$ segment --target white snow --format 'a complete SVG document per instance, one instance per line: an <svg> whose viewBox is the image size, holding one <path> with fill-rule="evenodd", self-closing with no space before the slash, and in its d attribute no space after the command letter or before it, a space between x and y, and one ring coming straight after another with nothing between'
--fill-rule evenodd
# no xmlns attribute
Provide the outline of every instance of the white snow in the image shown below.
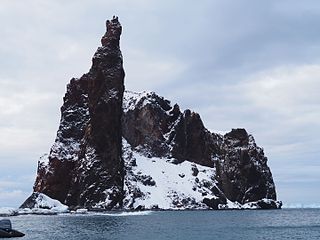
<svg viewBox="0 0 320 240"><path fill-rule="evenodd" d="M40 192L35 201L36 202L34 207L30 209L31 208L26 208L20 209L18 210L19 214L49 214L64 213L69 212L68 207L60 202L60 201L53 199L42 193L41 194Z"/></svg>
<svg viewBox="0 0 320 240"><path fill-rule="evenodd" d="M144 91L139 93L131 91L126 91L124 92L123 103L123 111L126 112L127 112L136 108L138 103L143 99L144 99L144 101L142 105L143 107L148 101L148 96L152 94L152 92L150 92Z"/></svg>
<svg viewBox="0 0 320 240"><path fill-rule="evenodd" d="M217 198L212 191L213 186L219 189L216 182L215 177L216 172L215 168L206 167L187 161L177 164L172 163L172 159L164 158L149 158L138 152L134 151L124 138L123 140L123 156L127 170L124 189L126 192L126 196L124 200L125 205L124 209L135 209L140 206L146 209L152 209L156 208L172 210L195 209L208 209L208 206L203 203L203 198ZM218 209L256 209L260 208L257 202L250 202L243 205L237 202L233 202L227 199L227 203L218 205ZM197 168L199 172L197 176L193 176L193 172L192 168ZM261 199L266 203L272 204L273 199ZM280 202L275 202L280 208Z"/></svg>
<svg viewBox="0 0 320 240"><path fill-rule="evenodd" d="M242 207L242 205L237 202L233 202L227 199L227 204L225 205L219 205L219 209L241 209Z"/></svg>
<svg viewBox="0 0 320 240"><path fill-rule="evenodd" d="M47 165L49 162L49 157L48 159L49 155L46 153L42 155L42 157L41 155L39 160L40 162L41 163L45 165Z"/></svg>
<svg viewBox="0 0 320 240"><path fill-rule="evenodd" d="M231 131L229 130L220 130L212 129L208 129L211 133L215 133L220 135L223 136L227 133Z"/></svg>
<svg viewBox="0 0 320 240"><path fill-rule="evenodd" d="M113 88L109 90L109 98L114 98L118 99L119 95L119 93L117 89Z"/></svg>
<svg viewBox="0 0 320 240"><path fill-rule="evenodd" d="M51 149L50 156L51 158L55 158L65 160L77 160L78 158L78 153L80 149L80 143L75 140L72 138L67 138L69 139L65 139L65 143L63 143L59 141L55 141Z"/></svg>
<svg viewBox="0 0 320 240"><path fill-rule="evenodd" d="M215 197L210 190L215 184L213 178L215 174L215 169L203 166L186 161L179 164L173 164L170 159L162 158L148 158L133 151L131 159L135 158L137 166L132 168L132 173L127 174L126 179L126 184L132 186L124 186L127 191L133 187L141 191L146 195L139 198L136 198L133 207L135 208L142 204L147 209L151 209L156 205L162 209L181 209L198 207L198 209L207 208L202 202L204 197L212 198ZM145 185L140 179L144 176L150 176L155 182L155 186ZM197 176L192 176L192 168L195 167L200 171ZM123 142L125 151L127 151L130 147L126 141ZM126 200L128 200L129 204L132 202L131 196L127 196Z"/></svg>
<svg viewBox="0 0 320 240"><path fill-rule="evenodd" d="M68 210L68 206L65 205L60 202L60 201L53 199L42 193L39 193L39 195L37 199L37 204L36 202L35 208L51 209L52 211L59 212L67 212Z"/></svg>

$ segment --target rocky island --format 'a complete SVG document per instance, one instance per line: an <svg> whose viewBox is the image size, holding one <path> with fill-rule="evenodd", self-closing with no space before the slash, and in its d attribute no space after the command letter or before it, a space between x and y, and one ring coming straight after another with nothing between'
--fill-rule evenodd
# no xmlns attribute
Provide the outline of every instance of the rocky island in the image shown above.
<svg viewBox="0 0 320 240"><path fill-rule="evenodd" d="M137 93L125 90L123 60L119 45L122 28L117 17L106 22L107 30L101 41L102 46L98 48L92 59L92 65L88 73L79 78L73 78L68 85L61 111L61 120L55 141L48 155L43 156L38 164L37 176L33 189L34 193L19 207L27 212L41 209L64 210L88 209L93 211L114 210L133 210L156 209L174 210L191 209L272 209L281 208L281 202L277 200L275 186L263 149L256 145L254 138L244 129L233 129L225 135L210 132L204 125L199 114L188 109L182 111L177 103L172 105L170 101L152 92Z"/></svg>

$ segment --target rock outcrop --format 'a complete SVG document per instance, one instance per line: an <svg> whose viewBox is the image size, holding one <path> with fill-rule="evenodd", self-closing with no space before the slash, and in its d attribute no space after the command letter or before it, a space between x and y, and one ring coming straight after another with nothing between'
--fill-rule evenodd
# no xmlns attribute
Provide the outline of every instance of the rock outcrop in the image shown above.
<svg viewBox="0 0 320 240"><path fill-rule="evenodd" d="M206 129L199 114L189 110L181 111L177 104L173 105L167 100L152 92L136 93L128 91L124 92L124 73L119 43L122 27L116 17L107 22L107 31L101 40L102 46L98 48L92 60L92 67L88 73L77 79L73 78L68 85L61 112L61 120L56 139L49 153L39 161L37 178L34 187L34 193L23 206L35 206L34 200L41 193L66 205L71 209L84 208L91 210L130 209L177 209L278 208L282 205L276 201L275 185L262 148L257 146L252 135L248 134L245 129L235 129L224 135L213 133Z"/></svg>
<svg viewBox="0 0 320 240"><path fill-rule="evenodd" d="M267 165L267 159L264 155L263 149L257 146L253 137L254 136L248 134L245 129L233 129L232 131L224 135L223 140L222 149L223 157L216 161L217 177L220 186L226 197L232 201L236 201L242 204L249 202L256 201L264 198L276 200L276 194L275 187L270 169Z"/></svg>
<svg viewBox="0 0 320 240"><path fill-rule="evenodd" d="M107 30L101 41L102 45L95 53L92 60L92 66L89 72L78 79L72 78L67 87L67 92L64 98L64 103L61 109L61 121L55 142L47 156L49 164L39 163L37 178L34 187L34 191L43 193L70 206L82 206L90 208L101 208L110 209L116 207L121 207L123 191L123 164L121 148L122 128L121 129L122 106L124 87L124 75L122 55L120 50L119 43L122 28L117 18L106 22Z"/></svg>

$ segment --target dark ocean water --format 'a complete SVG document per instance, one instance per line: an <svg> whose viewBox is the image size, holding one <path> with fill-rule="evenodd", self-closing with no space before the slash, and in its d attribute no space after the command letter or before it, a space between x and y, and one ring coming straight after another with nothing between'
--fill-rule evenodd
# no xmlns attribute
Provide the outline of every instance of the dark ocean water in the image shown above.
<svg viewBox="0 0 320 240"><path fill-rule="evenodd" d="M10 217L14 228L23 232L27 235L21 239L40 239L44 240L63 239L75 239L79 240L92 239L124 239L128 240L143 239L148 239L155 240L159 239L204 240L221 239L225 240L232 239L276 240L291 239L306 239L311 240L320 239L320 209L282 209L284 210L252 211L180 211L150 212L129 214L125 213L120 214L98 215L72 215L40 216L30 215L26 216Z"/></svg>

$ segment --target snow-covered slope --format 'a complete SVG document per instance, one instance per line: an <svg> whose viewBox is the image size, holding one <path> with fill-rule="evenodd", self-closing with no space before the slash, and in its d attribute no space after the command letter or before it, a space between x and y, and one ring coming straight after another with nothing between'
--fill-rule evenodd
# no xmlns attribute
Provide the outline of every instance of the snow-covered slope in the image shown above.
<svg viewBox="0 0 320 240"><path fill-rule="evenodd" d="M123 147L126 170L125 181L125 189L126 193L124 203L124 207L127 209L147 208L148 209L196 209L194 208L203 209L208 207L202 202L204 196L211 197L215 197L210 189L215 186L214 175L215 177L215 169L188 162L177 164L172 163L172 159L164 158L149 158L144 156L137 152L132 151L131 146L123 139Z"/></svg>
<svg viewBox="0 0 320 240"><path fill-rule="evenodd" d="M233 202L226 198L217 185L216 176L216 169L204 166L187 161L180 163L174 163L170 158L159 158L153 157L149 158L136 151L123 138L123 149L126 172L124 184L125 197L124 200L124 209L169 209L173 210L196 209L206 209L210 208L206 202L215 199L216 209L258 209L263 208L263 203L276 206L279 209L281 203L270 199L263 199L259 202L249 202L243 205L237 202Z"/></svg>
<svg viewBox="0 0 320 240"><path fill-rule="evenodd" d="M65 213L69 212L69 208L68 207L57 200L53 199L42 193L33 193L21 206L18 211L19 214L50 214Z"/></svg>

